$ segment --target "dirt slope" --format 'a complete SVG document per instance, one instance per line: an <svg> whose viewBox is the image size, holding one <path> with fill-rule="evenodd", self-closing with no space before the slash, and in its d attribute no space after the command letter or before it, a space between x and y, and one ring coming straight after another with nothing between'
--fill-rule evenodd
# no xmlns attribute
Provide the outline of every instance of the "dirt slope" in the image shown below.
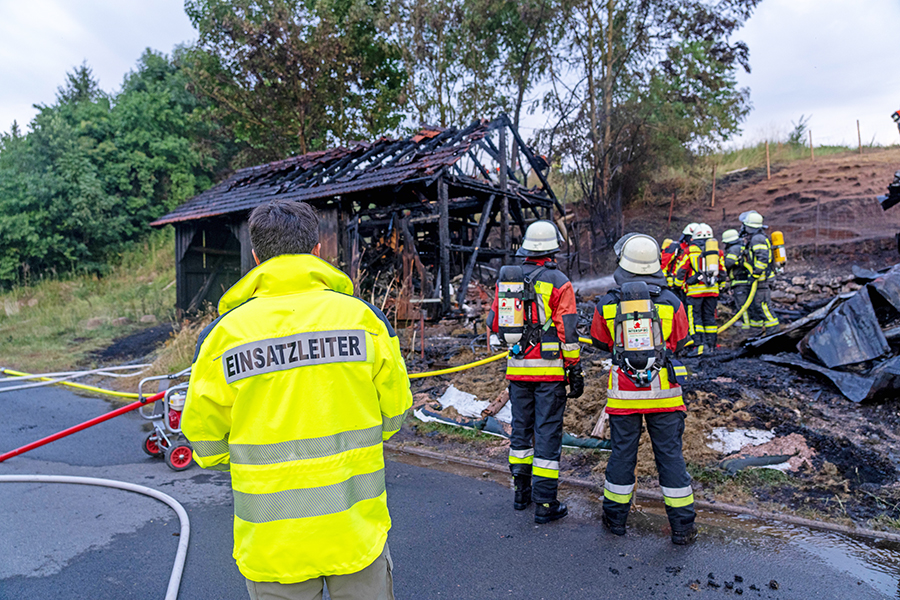
<svg viewBox="0 0 900 600"><path fill-rule="evenodd" d="M717 236L725 229L739 226L738 215L753 208L764 215L770 232L777 230L784 232L788 248L805 256L816 246L838 248L849 245L856 248L875 247L874 241L893 239L895 233L900 230L900 206L883 212L875 196L885 194L895 171L900 169L900 147L866 150L864 155L852 153L817 158L814 162L808 159L773 167L771 180L766 179L765 169L733 173L718 181L715 208L705 201L702 205L680 206L676 203L673 221L668 236L674 234L690 221L704 221L712 225ZM626 213L626 223L646 221L651 217L646 206ZM657 205L653 210L655 219L666 218Z"/></svg>

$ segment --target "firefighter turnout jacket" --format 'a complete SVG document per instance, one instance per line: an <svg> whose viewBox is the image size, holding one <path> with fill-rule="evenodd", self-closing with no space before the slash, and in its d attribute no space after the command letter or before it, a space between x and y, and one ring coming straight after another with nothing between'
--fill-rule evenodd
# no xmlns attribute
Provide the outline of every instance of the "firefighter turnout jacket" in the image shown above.
<svg viewBox="0 0 900 600"><path fill-rule="evenodd" d="M719 293L719 281L711 282L706 280L703 276L703 254L705 250L705 239L700 239L692 242L674 270L674 283L676 287L685 287L687 297L717 297ZM719 250L719 279L724 278L725 272L723 253Z"/></svg>
<svg viewBox="0 0 900 600"><path fill-rule="evenodd" d="M224 295L219 304L219 318L203 331L198 342L181 428L194 447L194 456L200 467L231 471L234 500L234 556L241 572L249 581L295 583L317 577L354 573L370 565L383 551L391 523L386 501L383 442L399 430L412 401L408 377L395 332L380 310L351 295L354 287L346 275L318 257L307 255L279 255L254 268Z"/></svg>
<svg viewBox="0 0 900 600"><path fill-rule="evenodd" d="M648 387L638 387L618 365L611 368L608 383L608 397L606 411L609 415L685 411L681 387L675 378L675 367L670 362L667 366L657 371ZM652 297L661 322L667 350L672 354L682 351L689 337L689 327L685 309L680 299L665 286L662 276L645 276L629 274L620 268L615 272L616 282L620 285L629 281L643 280L650 285L659 286L659 293ZM609 292L597 302L591 326L593 346L611 353L615 346L615 321L619 299L618 289Z"/></svg>
<svg viewBox="0 0 900 600"><path fill-rule="evenodd" d="M661 250L661 267L666 277L666 281L669 288L673 290L684 287L682 285L676 285L675 280L675 272L683 257L687 254L688 246L687 242L674 241Z"/></svg>
<svg viewBox="0 0 900 600"><path fill-rule="evenodd" d="M529 258L524 261L523 271L526 278L533 278L537 300L532 307L532 313L529 317L534 329L533 339L520 342L524 351L521 355L514 356L510 354L507 365L507 379L513 381L566 381L565 368L580 363L580 347L578 342L576 302L574 290L568 278L558 270L549 258ZM499 332L499 303L498 288L495 288L495 296L487 320L492 332Z"/></svg>
<svg viewBox="0 0 900 600"><path fill-rule="evenodd" d="M740 240L729 245L726 250L723 263L730 281L732 285L751 285L751 272L752 266L747 264L747 260L744 242Z"/></svg>
<svg viewBox="0 0 900 600"><path fill-rule="evenodd" d="M771 243L766 235L760 231L749 236L749 240L747 243L749 250L747 260L747 266L750 270L752 278L764 282L775 277L773 261L773 256Z"/></svg>

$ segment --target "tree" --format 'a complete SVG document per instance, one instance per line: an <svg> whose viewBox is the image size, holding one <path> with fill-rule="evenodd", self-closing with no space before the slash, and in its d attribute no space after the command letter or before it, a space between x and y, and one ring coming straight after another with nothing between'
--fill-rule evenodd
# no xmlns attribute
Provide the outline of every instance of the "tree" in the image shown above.
<svg viewBox="0 0 900 600"><path fill-rule="evenodd" d="M238 160L243 164L256 164L327 147L336 142L345 143L357 137L372 137L398 125L401 117L398 111L405 78L398 48L388 40L382 0L186 0L186 11L200 36L189 57L190 90L211 102L209 113L231 129L236 139L248 147Z"/></svg>
<svg viewBox="0 0 900 600"><path fill-rule="evenodd" d="M623 234L622 199L634 190L650 165L660 161L683 161L685 154L722 141L734 134L749 109L748 91L736 89L735 70L741 66L749 71L748 48L741 42L730 42L730 37L750 15L759 0L734 0L714 3L710 0L575 0L565 17L562 57L551 64L551 89L543 102L557 122L537 137L559 161L573 164L589 209L595 251L610 246Z"/></svg>

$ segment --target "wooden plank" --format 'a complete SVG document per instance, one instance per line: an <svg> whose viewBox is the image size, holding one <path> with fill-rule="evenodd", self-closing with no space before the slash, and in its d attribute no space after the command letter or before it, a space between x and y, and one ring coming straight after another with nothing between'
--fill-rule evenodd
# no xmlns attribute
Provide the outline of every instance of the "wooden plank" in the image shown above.
<svg viewBox="0 0 900 600"><path fill-rule="evenodd" d="M318 213L320 223L319 230L319 240L322 246L320 255L322 259L338 267L339 253L340 221L340 209L336 205L331 207L320 209Z"/></svg>
<svg viewBox="0 0 900 600"><path fill-rule="evenodd" d="M440 249L442 309L444 313L448 313L451 307L450 282L450 243L449 220L449 192L447 184L442 175L437 181L440 213L439 229Z"/></svg>
<svg viewBox="0 0 900 600"><path fill-rule="evenodd" d="M507 166L507 154L506 126L499 128L499 149L498 156L500 173L499 180L499 186L502 193L500 212L501 212L501 221L500 225L501 245L502 249L508 251L510 246L509 199L507 195L508 189ZM503 263L506 264L506 258Z"/></svg>
<svg viewBox="0 0 900 600"><path fill-rule="evenodd" d="M457 298L458 304L462 307L473 272L484 237L485 232L492 213L495 197L493 194L484 206L482 211L473 245L473 251L465 270Z"/></svg>

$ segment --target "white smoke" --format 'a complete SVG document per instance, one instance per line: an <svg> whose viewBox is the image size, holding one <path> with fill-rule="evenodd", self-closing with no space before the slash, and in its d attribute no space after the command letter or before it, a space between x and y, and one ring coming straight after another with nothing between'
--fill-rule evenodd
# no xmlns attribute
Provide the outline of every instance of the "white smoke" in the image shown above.
<svg viewBox="0 0 900 600"><path fill-rule="evenodd" d="M587 295L599 294L603 294L617 286L612 275L608 275L601 277L573 282L573 286L576 292Z"/></svg>

